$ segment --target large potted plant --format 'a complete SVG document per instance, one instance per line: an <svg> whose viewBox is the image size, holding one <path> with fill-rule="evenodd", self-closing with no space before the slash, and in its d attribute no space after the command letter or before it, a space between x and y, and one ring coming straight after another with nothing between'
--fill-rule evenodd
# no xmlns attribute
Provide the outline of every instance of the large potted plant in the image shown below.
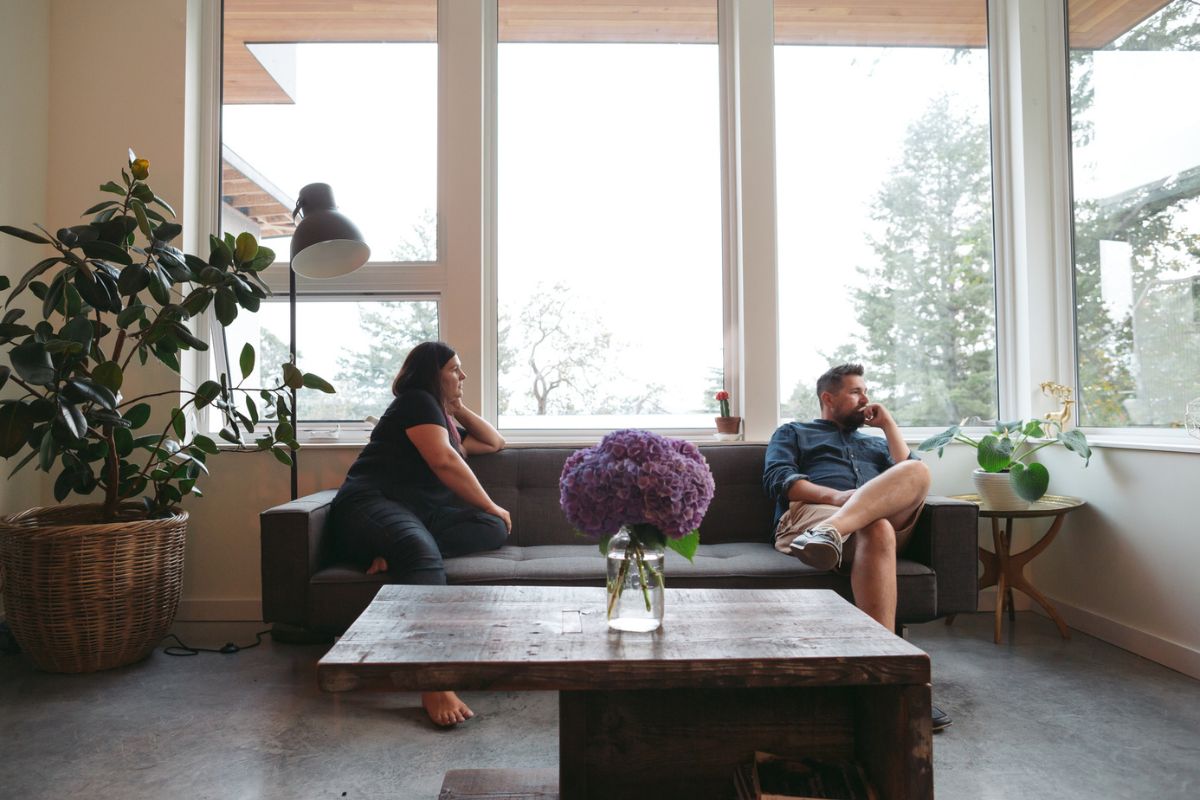
<svg viewBox="0 0 1200 800"><path fill-rule="evenodd" d="M1085 466L1090 462L1091 450L1084 434L1077 429L1064 430L1058 420L1031 420L1027 421L998 422L992 430L978 439L972 438L957 424L917 445L920 451L937 451L940 458L946 445L956 441L976 448L979 467L972 474L978 493L990 509L1011 510L1026 508L1046 494L1050 477L1047 466L1030 459L1037 451L1059 443L1085 460Z"/></svg>
<svg viewBox="0 0 1200 800"><path fill-rule="evenodd" d="M171 244L181 232L171 207L148 186L149 162L131 153L120 179L99 186L109 197L84 211L92 220L52 232L0 226L0 232L51 249L10 290L0 324L0 345L7 350L7 364L0 365L0 387L9 387L0 403L0 456L17 461L13 473L29 465L52 476L55 501L98 494L102 502L31 509L0 520L0 560L6 616L15 637L37 666L51 671L82 672L118 666L146 657L166 633L174 617L180 594L187 515L179 506L186 496L202 494L196 485L219 446L189 423L194 411L211 405L224 421L218 436L239 451L268 451L288 465L296 443L290 390L306 387L333 392L328 382L287 362L279 379L254 387L244 385L255 371L255 350L248 344L239 355L240 380L224 374L188 390L174 383L124 398L127 377L153 359L180 373L180 351L208 349L187 324L211 307L220 326L231 324L241 310L255 313L269 292L259 275L275 258L249 234L210 238L207 258L186 254ZM41 302L31 321L13 301L31 294ZM179 401L156 414L149 399L173 396ZM259 431L252 447L244 445L242 433ZM9 278L0 275L0 289L10 288Z"/></svg>

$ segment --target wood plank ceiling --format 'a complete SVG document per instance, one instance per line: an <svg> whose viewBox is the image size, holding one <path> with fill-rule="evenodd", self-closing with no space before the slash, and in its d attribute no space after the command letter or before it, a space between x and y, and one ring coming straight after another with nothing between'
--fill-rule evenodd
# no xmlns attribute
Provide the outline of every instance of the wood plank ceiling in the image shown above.
<svg viewBox="0 0 1200 800"><path fill-rule="evenodd" d="M224 0L224 103L291 103L290 99L247 48L248 43L289 42L428 42L436 40L436 0ZM827 45L981 47L986 41L986 6L983 0L843 0L837 3L814 0L775 0L776 41L781 44ZM500 0L498 19L500 41L539 42L599 41L695 43L715 43L717 27L716 0L664 0L652 3L611 0ZM1170 0L1071 0L1070 38L1072 47L1086 49L1102 48L1165 5Z"/></svg>

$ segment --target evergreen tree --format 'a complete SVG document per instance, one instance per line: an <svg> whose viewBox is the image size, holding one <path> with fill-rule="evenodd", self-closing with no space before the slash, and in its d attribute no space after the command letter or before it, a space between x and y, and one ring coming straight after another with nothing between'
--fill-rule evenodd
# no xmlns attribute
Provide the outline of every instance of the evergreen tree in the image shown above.
<svg viewBox="0 0 1200 800"><path fill-rule="evenodd" d="M392 400L391 382L411 349L420 342L438 339L437 303L432 302L391 302L376 304L364 304L359 311L359 328L361 335L358 340L366 343L363 348L337 358L338 369L335 382L339 392L352 402L347 418L362 418L368 414L379 415Z"/></svg>
<svg viewBox="0 0 1200 800"><path fill-rule="evenodd" d="M858 315L867 332L864 358L876 396L903 426L942 425L971 416L994 417L997 397L996 376L988 124L954 112L948 96L936 98L906 133L903 158L881 190L875 204L875 218L883 223L884 232L871 240L879 261L859 270L864 288L854 290Z"/></svg>

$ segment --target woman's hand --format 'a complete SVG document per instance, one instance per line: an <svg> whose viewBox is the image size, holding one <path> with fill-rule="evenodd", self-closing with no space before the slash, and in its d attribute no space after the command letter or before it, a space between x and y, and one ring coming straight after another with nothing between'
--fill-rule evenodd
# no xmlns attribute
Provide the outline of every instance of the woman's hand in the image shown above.
<svg viewBox="0 0 1200 800"><path fill-rule="evenodd" d="M507 510L497 505L493 508L486 511L488 513L498 517L505 523L507 532L511 534L512 527L511 516Z"/></svg>

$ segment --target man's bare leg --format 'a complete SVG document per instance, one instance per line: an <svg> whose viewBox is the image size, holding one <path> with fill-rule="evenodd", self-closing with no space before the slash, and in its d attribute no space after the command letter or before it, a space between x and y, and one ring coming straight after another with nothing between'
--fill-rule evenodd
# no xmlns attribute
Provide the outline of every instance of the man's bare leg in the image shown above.
<svg viewBox="0 0 1200 800"><path fill-rule="evenodd" d="M931 484L929 471L924 463L914 460L908 460L896 465L877 476L859 488L843 506L825 522L835 528L845 537L851 532L858 531L879 520L889 520L895 525L903 525L924 500Z"/></svg>
<svg viewBox="0 0 1200 800"><path fill-rule="evenodd" d="M854 537L854 556L851 568L851 582L856 605L863 611L890 631L894 630L897 601L896 569L897 545L895 530L892 524L886 520L879 520L857 531Z"/></svg>
<svg viewBox="0 0 1200 800"><path fill-rule="evenodd" d="M443 727L451 727L475 715L453 691L436 691L421 693L422 704L430 718L437 725Z"/></svg>

